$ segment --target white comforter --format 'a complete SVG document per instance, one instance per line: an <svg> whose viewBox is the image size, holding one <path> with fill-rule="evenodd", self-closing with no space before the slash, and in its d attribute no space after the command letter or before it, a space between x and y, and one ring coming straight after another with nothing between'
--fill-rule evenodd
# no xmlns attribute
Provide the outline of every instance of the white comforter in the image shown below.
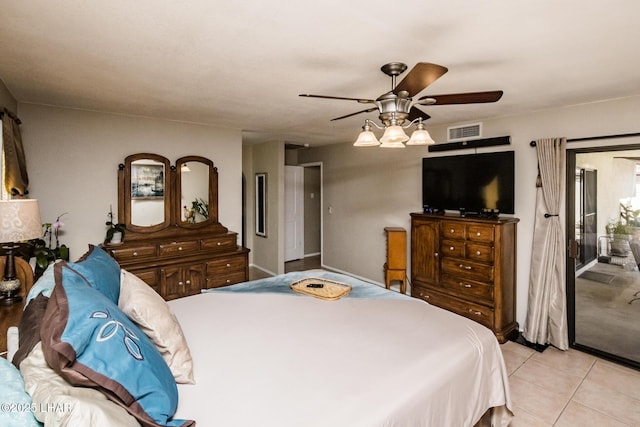
<svg viewBox="0 0 640 427"><path fill-rule="evenodd" d="M497 407L493 417L493 425L507 425L511 416L507 375L499 345L491 332L481 325L418 300L374 299L345 299L330 301L284 295L208 293L171 301L170 306L181 324L194 359L195 385L178 385L180 398L176 418L196 419L198 426L324 427L343 426L473 426L488 408Z"/></svg>

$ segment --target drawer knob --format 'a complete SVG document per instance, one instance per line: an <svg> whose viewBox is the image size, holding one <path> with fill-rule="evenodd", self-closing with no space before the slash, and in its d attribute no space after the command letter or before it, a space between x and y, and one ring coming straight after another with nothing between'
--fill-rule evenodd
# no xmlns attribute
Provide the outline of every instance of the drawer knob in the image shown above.
<svg viewBox="0 0 640 427"><path fill-rule="evenodd" d="M455 233L455 230L454 229L450 229L450 233L453 233L451 234Z"/></svg>
<svg viewBox="0 0 640 427"><path fill-rule="evenodd" d="M439 255L438 251L437 253L436 251L434 254L435 257L438 257Z"/></svg>
<svg viewBox="0 0 640 427"><path fill-rule="evenodd" d="M192 284L191 283L190 280L187 280L186 283L188 285Z"/></svg>
<svg viewBox="0 0 640 427"><path fill-rule="evenodd" d="M178 248L178 251L182 251L183 249L180 245Z"/></svg>
<svg viewBox="0 0 640 427"><path fill-rule="evenodd" d="M227 268L231 267L231 264L227 263L226 266Z"/></svg>
<svg viewBox="0 0 640 427"><path fill-rule="evenodd" d="M481 251L477 250L479 251L476 251L476 255L478 256L481 255Z"/></svg>
<svg viewBox="0 0 640 427"><path fill-rule="evenodd" d="M449 250L452 251L455 249L453 246L450 246Z"/></svg>
<svg viewBox="0 0 640 427"><path fill-rule="evenodd" d="M231 282L229 278L228 280L227 278L226 283L230 283Z"/></svg>
<svg viewBox="0 0 640 427"><path fill-rule="evenodd" d="M474 309L468 309L468 312L477 316L482 316L482 312L473 310Z"/></svg>
<svg viewBox="0 0 640 427"><path fill-rule="evenodd" d="M459 282L459 285L466 288L470 288L473 286L471 285L463 282Z"/></svg>
<svg viewBox="0 0 640 427"><path fill-rule="evenodd" d="M222 243L218 241L217 244L219 247Z"/></svg>
<svg viewBox="0 0 640 427"><path fill-rule="evenodd" d="M477 237L481 236L481 232L478 231L476 234L476 236L479 236Z"/></svg>
<svg viewBox="0 0 640 427"><path fill-rule="evenodd" d="M185 284L181 281L179 281L178 284L179 286L183 286Z"/></svg>
<svg viewBox="0 0 640 427"><path fill-rule="evenodd" d="M460 263L459 268L467 270L471 270L473 268L470 266L466 266L462 264L461 265Z"/></svg>
<svg viewBox="0 0 640 427"><path fill-rule="evenodd" d="M137 256L139 254L137 252L133 252L133 256Z"/></svg>

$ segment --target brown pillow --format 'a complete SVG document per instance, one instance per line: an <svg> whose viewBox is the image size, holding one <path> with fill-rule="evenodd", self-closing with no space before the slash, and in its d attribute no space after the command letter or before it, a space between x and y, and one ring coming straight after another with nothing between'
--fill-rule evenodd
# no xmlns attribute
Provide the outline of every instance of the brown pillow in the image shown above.
<svg viewBox="0 0 640 427"><path fill-rule="evenodd" d="M41 341L40 334L40 329L42 321L49 300L50 299L42 294L38 294L35 298L31 300L24 310L22 317L19 323L19 347L11 361L18 369L20 364L28 355L33 349L36 344Z"/></svg>

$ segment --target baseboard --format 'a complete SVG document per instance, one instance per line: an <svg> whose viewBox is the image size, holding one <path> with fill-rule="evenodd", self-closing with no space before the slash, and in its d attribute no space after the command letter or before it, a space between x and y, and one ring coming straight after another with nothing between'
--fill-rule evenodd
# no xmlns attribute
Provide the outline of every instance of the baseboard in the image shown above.
<svg viewBox="0 0 640 427"><path fill-rule="evenodd" d="M334 272L339 273L353 277L363 281L369 283L385 288L385 284L383 283L374 281L368 278L356 275L350 272L339 269L325 265L326 264L321 264L321 268Z"/></svg>
<svg viewBox="0 0 640 427"><path fill-rule="evenodd" d="M261 267L255 264L250 264L249 267L255 268L259 270L272 276L276 276L278 274L266 269Z"/></svg>

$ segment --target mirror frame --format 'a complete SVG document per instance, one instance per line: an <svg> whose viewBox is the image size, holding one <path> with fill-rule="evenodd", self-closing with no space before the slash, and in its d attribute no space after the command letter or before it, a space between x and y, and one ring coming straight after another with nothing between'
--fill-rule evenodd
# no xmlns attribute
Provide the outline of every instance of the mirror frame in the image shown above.
<svg viewBox="0 0 640 427"><path fill-rule="evenodd" d="M127 230L142 233L150 233L165 229L171 224L171 204L173 198L171 188L171 184L172 168L168 159L160 155L149 153L138 153L125 157L124 167L123 181L119 187L123 193L120 199L123 203L119 207L119 221L124 220ZM132 198L131 189L131 181L132 163L144 159L151 160L163 164L165 168L164 179L164 186L165 190L164 197L164 222L149 226L143 226L132 224L132 207L131 202Z"/></svg>
<svg viewBox="0 0 640 427"><path fill-rule="evenodd" d="M267 237L267 173L255 173L255 235L262 237Z"/></svg>
<svg viewBox="0 0 640 427"><path fill-rule="evenodd" d="M186 156L178 159L175 166L176 172L175 201L173 202L174 208L174 216L176 224L182 228L199 228L213 224L218 222L218 195L217 191L218 185L218 177L217 170L211 160L207 158L199 156ZM208 192L209 214L208 218L202 222L193 223L182 221L182 209L180 201L182 198L182 183L181 170L183 163L197 162L205 164L208 168L209 172L208 183Z"/></svg>

